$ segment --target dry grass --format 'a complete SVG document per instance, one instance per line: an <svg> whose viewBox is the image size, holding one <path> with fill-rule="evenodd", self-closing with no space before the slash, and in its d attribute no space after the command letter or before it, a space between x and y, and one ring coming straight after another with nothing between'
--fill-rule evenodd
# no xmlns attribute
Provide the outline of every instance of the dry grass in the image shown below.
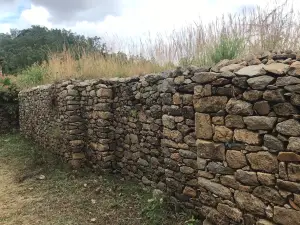
<svg viewBox="0 0 300 225"><path fill-rule="evenodd" d="M174 30L171 34L157 34L155 39L149 33L149 38L137 41L120 40L115 36L109 40L114 40L107 43L107 46L111 46L111 52L125 51L127 55L138 55L151 60L129 60L124 57L109 57L105 58L101 55L94 53L84 53L82 57L77 61L70 52L66 51L62 53L51 53L49 62L33 69L33 72L30 69L21 74L26 78L19 82L21 87L33 86L44 83L50 83L54 81L71 78L79 78L84 79L108 77L125 77L157 72L172 68L177 64L212 65L225 58L230 58L242 57L251 53L268 50L287 50L285 49L299 50L300 36L300 22L299 11L293 10L293 0L288 0L282 4L278 4L276 0L269 0L268 8L245 8L240 13L224 15L208 23L204 23L200 20L193 23L178 30Z"/></svg>
<svg viewBox="0 0 300 225"><path fill-rule="evenodd" d="M120 179L120 177L96 174L88 170L84 171L72 172L57 158L26 141L17 134L11 135L0 135L0 224L11 225L37 225L41 224L46 225L84 225L92 224L107 225L164 225L162 224L183 225L191 217L185 214L178 214L170 210L167 205L154 205L147 200L151 198L151 192L134 183ZM46 180L38 180L35 178L42 174L46 176ZM195 225L198 223L191 223L190 224ZM95 218L95 222L91 221Z"/></svg>

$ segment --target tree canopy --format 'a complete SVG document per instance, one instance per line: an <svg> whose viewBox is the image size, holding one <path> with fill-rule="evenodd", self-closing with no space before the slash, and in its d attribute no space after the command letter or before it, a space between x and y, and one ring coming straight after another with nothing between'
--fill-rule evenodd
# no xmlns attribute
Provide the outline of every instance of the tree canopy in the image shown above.
<svg viewBox="0 0 300 225"><path fill-rule="evenodd" d="M15 29L11 29L10 34L0 33L0 56L3 60L3 72L6 74L15 74L30 66L35 63L41 63L48 59L49 52L61 52L64 50L74 50L74 53L79 57L83 51L96 51L104 53L106 49L106 45L102 42L100 37L87 37L62 29L49 29L45 27L37 26L33 26L30 28L21 30Z"/></svg>

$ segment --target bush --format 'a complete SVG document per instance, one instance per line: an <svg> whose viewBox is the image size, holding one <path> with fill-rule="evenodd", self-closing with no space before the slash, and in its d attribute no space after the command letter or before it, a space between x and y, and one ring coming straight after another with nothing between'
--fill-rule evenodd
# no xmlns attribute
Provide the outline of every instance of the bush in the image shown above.
<svg viewBox="0 0 300 225"><path fill-rule="evenodd" d="M33 65L25 70L24 69L18 77L18 83L20 87L29 87L38 85L42 84L47 74L47 69L42 65L35 64Z"/></svg>
<svg viewBox="0 0 300 225"><path fill-rule="evenodd" d="M217 63L221 61L221 60L228 59L230 60L236 58L240 55L241 55L244 49L245 44L242 38L235 37L231 37L224 35L223 34L220 38L219 42L213 47L211 52L210 55L211 60L213 63Z"/></svg>

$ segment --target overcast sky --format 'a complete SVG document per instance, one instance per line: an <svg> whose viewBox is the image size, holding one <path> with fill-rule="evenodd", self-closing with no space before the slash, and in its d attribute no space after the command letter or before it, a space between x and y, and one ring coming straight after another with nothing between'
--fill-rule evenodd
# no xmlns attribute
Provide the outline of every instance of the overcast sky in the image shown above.
<svg viewBox="0 0 300 225"><path fill-rule="evenodd" d="M245 6L251 7L257 5L264 5L271 0L0 0L0 33L5 32L9 32L10 28L17 28L22 29L34 25L40 25L52 28L66 28L81 34L88 35L96 35L101 36L105 34L116 35L119 37L133 37L140 36L146 33L169 32L174 29L201 19L205 22L213 19L217 16L230 12L237 12ZM295 7L300 8L300 0L295 0ZM280 2L285 0L276 0Z"/></svg>

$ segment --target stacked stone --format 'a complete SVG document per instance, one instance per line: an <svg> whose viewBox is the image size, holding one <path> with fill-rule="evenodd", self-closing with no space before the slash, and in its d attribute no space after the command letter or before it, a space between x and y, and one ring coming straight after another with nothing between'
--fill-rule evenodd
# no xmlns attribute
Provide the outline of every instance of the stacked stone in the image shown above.
<svg viewBox="0 0 300 225"><path fill-rule="evenodd" d="M26 135L32 137L47 148L58 149L75 165L88 156L87 160L101 169L115 169L128 177L135 178L143 183L160 189L172 195L172 199L206 219L206 224L300 224L300 113L300 57L292 51L284 52L266 52L239 60L225 60L211 68L201 68L193 66L185 69L180 68L165 73L122 79L86 81L69 81L56 85L35 88L20 93L20 115L21 131ZM54 127L58 127L62 135L56 138L52 135ZM53 92L58 102L57 107L53 107Z"/></svg>
<svg viewBox="0 0 300 225"><path fill-rule="evenodd" d="M204 205L196 208L210 223L217 224L300 224L300 208L299 195L300 187L298 183L300 181L299 146L300 125L298 112L300 104L295 100L299 97L300 71L300 63L296 60L296 55L278 56L283 62L275 62L267 57L256 59L257 65L246 66L250 63L244 62L237 64L228 64L229 61L223 61L209 72L195 73L193 78L199 85L195 87L194 99L196 135L197 139L198 182L199 188L198 201ZM283 58L290 56L294 58Z"/></svg>
<svg viewBox="0 0 300 225"><path fill-rule="evenodd" d="M111 170L114 162L114 155L113 148L110 147L114 139L114 130L111 126L112 120L112 96L113 98L112 88L108 85L94 81L87 84L84 91L82 93L82 102L85 107L84 111L86 115L85 117L87 129L86 139L87 145L87 154L91 163L97 167L107 170Z"/></svg>

